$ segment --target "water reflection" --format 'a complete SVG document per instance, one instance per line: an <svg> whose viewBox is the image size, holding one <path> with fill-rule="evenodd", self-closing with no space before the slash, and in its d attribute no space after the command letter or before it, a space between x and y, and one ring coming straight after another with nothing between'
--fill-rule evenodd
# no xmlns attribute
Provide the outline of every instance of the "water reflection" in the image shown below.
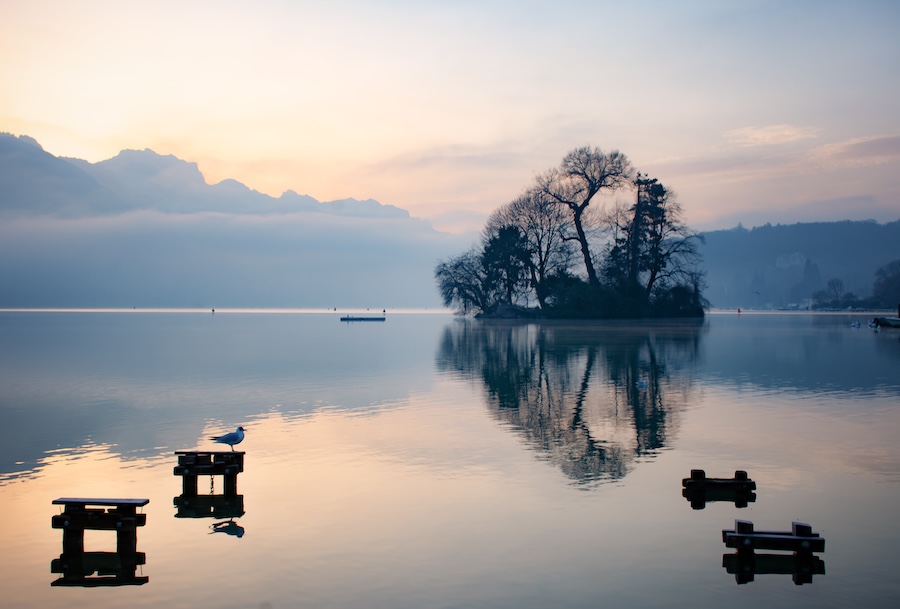
<svg viewBox="0 0 900 609"><path fill-rule="evenodd" d="M794 585L812 584L814 575L825 575L825 565L822 559L810 553L797 552L787 555L783 554L757 553L751 550L722 555L722 565L728 573L734 575L737 584L745 584L754 581L756 575L776 574L791 575Z"/></svg>
<svg viewBox="0 0 900 609"><path fill-rule="evenodd" d="M235 536L239 538L243 537L245 529L231 518L230 520L214 523L211 526L211 533L224 533L230 536Z"/></svg>
<svg viewBox="0 0 900 609"><path fill-rule="evenodd" d="M846 394L861 395L898 394L897 367L900 362L900 331L874 333L866 327L852 328L852 322L864 318L852 315L830 315L802 314L788 315L744 314L740 316L720 314L711 316L715 330L704 343L704 370L710 381L729 386L749 386L766 390L787 391L797 394Z"/></svg>
<svg viewBox="0 0 900 609"><path fill-rule="evenodd" d="M192 519L199 518L231 518L244 516L244 495L235 495L211 494L209 495L181 495L173 498L173 503L176 508L176 518L188 518Z"/></svg>
<svg viewBox="0 0 900 609"><path fill-rule="evenodd" d="M182 495L173 498L173 504L177 509L176 518L204 518L229 519L210 525L211 533L221 532L239 538L244 536L244 528L235 522L234 518L244 516L244 496L237 493L237 484L238 474L244 471L244 451L175 451L179 463L173 470L174 475L182 478ZM198 476L210 476L210 490L208 495L198 495ZM214 476L222 476L224 484L224 494L215 494Z"/></svg>
<svg viewBox="0 0 900 609"><path fill-rule="evenodd" d="M149 503L149 499L114 499L60 498L52 503L65 506L63 512L52 518L52 528L63 530L62 554L51 562L51 572L60 574L60 578L52 582L50 586L85 587L143 585L150 580L145 576L138 576L136 572L139 566L146 564L146 554L137 551L137 528L146 525L146 515L136 511ZM116 552L85 551L84 542L85 531L116 531Z"/></svg>
<svg viewBox="0 0 900 609"><path fill-rule="evenodd" d="M666 446L677 429L679 414L690 402L694 389L691 366L698 357L705 324L693 321L647 323L635 328L623 323L515 323L466 320L447 326L440 344L437 367L483 383L488 407L497 418L522 433L524 440L558 466L569 478L580 483L623 478L638 459L651 457Z"/></svg>
<svg viewBox="0 0 900 609"><path fill-rule="evenodd" d="M52 582L50 586L81 587L99 587L133 585L142 585L149 582L149 577L137 574L137 568L146 564L146 556L144 552L95 552L65 553L51 562L51 572L61 576Z"/></svg>
<svg viewBox="0 0 900 609"><path fill-rule="evenodd" d="M135 462L168 454L174 449L195 447L207 424L246 420L274 411L301 418L324 408L360 409L407 400L412 391L427 390L433 362L435 327L445 321L441 316L420 315L398 316L388 325L347 328L331 315L199 315L192 313L133 314L129 313L17 313L0 311L0 410L5 420L0 432L0 486L15 478L38 477L52 451L88 445L110 446L122 458Z"/></svg>

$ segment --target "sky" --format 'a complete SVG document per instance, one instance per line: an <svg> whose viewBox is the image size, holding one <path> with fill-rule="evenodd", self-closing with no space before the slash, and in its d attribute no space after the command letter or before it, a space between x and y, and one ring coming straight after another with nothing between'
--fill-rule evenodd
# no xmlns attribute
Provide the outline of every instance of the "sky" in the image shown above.
<svg viewBox="0 0 900 609"><path fill-rule="evenodd" d="M572 149L587 145L624 152L639 170L657 178L678 195L688 223L698 230L817 220L900 220L900 2L887 1L514 1L372 0L368 1L92 0L0 0L0 131L33 137L51 154L101 162L124 149L149 149L197 163L209 184L230 178L274 197L289 189L324 201L353 197L397 206L447 232L478 231L492 210L516 197Z"/></svg>

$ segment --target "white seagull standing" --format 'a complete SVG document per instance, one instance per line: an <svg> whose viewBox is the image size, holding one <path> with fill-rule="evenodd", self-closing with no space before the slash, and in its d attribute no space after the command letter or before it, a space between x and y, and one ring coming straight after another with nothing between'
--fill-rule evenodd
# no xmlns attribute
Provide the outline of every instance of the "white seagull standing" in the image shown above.
<svg viewBox="0 0 900 609"><path fill-rule="evenodd" d="M230 445L233 452L234 450L234 445L240 443L244 439L245 431L243 427L239 426L236 431L225 434L221 436L216 436L209 438L216 442Z"/></svg>

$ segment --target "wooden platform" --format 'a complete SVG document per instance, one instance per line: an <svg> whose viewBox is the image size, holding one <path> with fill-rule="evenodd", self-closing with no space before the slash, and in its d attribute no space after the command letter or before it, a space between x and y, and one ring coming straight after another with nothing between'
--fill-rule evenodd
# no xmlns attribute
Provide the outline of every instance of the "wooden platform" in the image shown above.
<svg viewBox="0 0 900 609"><path fill-rule="evenodd" d="M135 574L138 565L145 564L146 556L136 550L137 538L137 528L145 525L147 516L137 511L149 503L149 499L137 498L87 498L66 497L53 500L51 504L63 506L63 513L52 516L51 527L63 531L63 553L51 562L51 572L63 574L61 578L53 582L51 586L76 586L83 587L137 585L145 583L150 579ZM116 552L84 552L84 534L86 530L110 530L116 532ZM101 577L92 577L97 572Z"/></svg>
<svg viewBox="0 0 900 609"><path fill-rule="evenodd" d="M767 550L801 552L824 552L825 540L817 533L812 532L810 525L805 523L793 522L791 531L756 531L752 522L741 520L735 520L735 530L722 530L722 537L726 547L747 550Z"/></svg>
<svg viewBox="0 0 900 609"><path fill-rule="evenodd" d="M109 507L113 507L119 512L124 512L128 511L135 512L137 508L145 506L149 503L149 499L127 498L120 499L108 498L59 498L52 501L52 505L64 505L67 511L80 509L84 509L88 506Z"/></svg>
<svg viewBox="0 0 900 609"><path fill-rule="evenodd" d="M244 452L238 451L175 451L178 458L178 465L174 467L174 475L182 477L183 490L182 496L197 496L197 476L208 476L221 475L224 479L224 491L227 496L237 495L237 477L239 473L244 471Z"/></svg>
<svg viewBox="0 0 900 609"><path fill-rule="evenodd" d="M693 469L689 478L682 479L683 490L682 494L690 503L693 509L704 509L707 503L714 502L731 502L738 508L743 508L756 501L756 494L752 491L756 490L756 483L749 478L746 471L736 470L733 478L707 478L704 470Z"/></svg>
<svg viewBox="0 0 900 609"><path fill-rule="evenodd" d="M136 528L146 525L146 515L137 513L137 508L145 506L149 503L149 499L73 498L60 498L52 501L52 505L64 505L63 513L53 516L51 522L52 528L63 530L64 551L83 551L83 535L85 530L116 530L119 536L119 545L126 544L126 549L133 549Z"/></svg>
<svg viewBox="0 0 900 609"><path fill-rule="evenodd" d="M733 478L711 478L707 477L705 471L701 469L692 469L689 478L682 479L682 484L684 488L697 490L722 489L740 490L751 491L756 490L756 483L748 475L746 471L740 470L735 471Z"/></svg>

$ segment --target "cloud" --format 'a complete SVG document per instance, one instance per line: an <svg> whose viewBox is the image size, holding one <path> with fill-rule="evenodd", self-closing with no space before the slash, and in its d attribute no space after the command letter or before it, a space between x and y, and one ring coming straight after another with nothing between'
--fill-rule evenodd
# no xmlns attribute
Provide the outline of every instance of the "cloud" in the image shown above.
<svg viewBox="0 0 900 609"><path fill-rule="evenodd" d="M853 166L866 165L880 165L893 162L900 161L900 135L889 135L857 138L834 144L823 146L816 150L814 155L816 159L830 162L836 164L849 164Z"/></svg>
<svg viewBox="0 0 900 609"><path fill-rule="evenodd" d="M807 139L815 138L818 133L817 129L801 127L785 124L779 124L762 127L745 127L727 131L724 135L726 140L730 143L747 147L763 146L781 144Z"/></svg>
<svg viewBox="0 0 900 609"><path fill-rule="evenodd" d="M241 307L437 307L440 303L433 277L434 263L465 248L468 244L453 236L436 233L425 223L403 218L355 218L301 213L270 216L211 213L179 214L140 211L97 218L60 218L38 217L9 218L0 224L0 307L186 306Z"/></svg>

